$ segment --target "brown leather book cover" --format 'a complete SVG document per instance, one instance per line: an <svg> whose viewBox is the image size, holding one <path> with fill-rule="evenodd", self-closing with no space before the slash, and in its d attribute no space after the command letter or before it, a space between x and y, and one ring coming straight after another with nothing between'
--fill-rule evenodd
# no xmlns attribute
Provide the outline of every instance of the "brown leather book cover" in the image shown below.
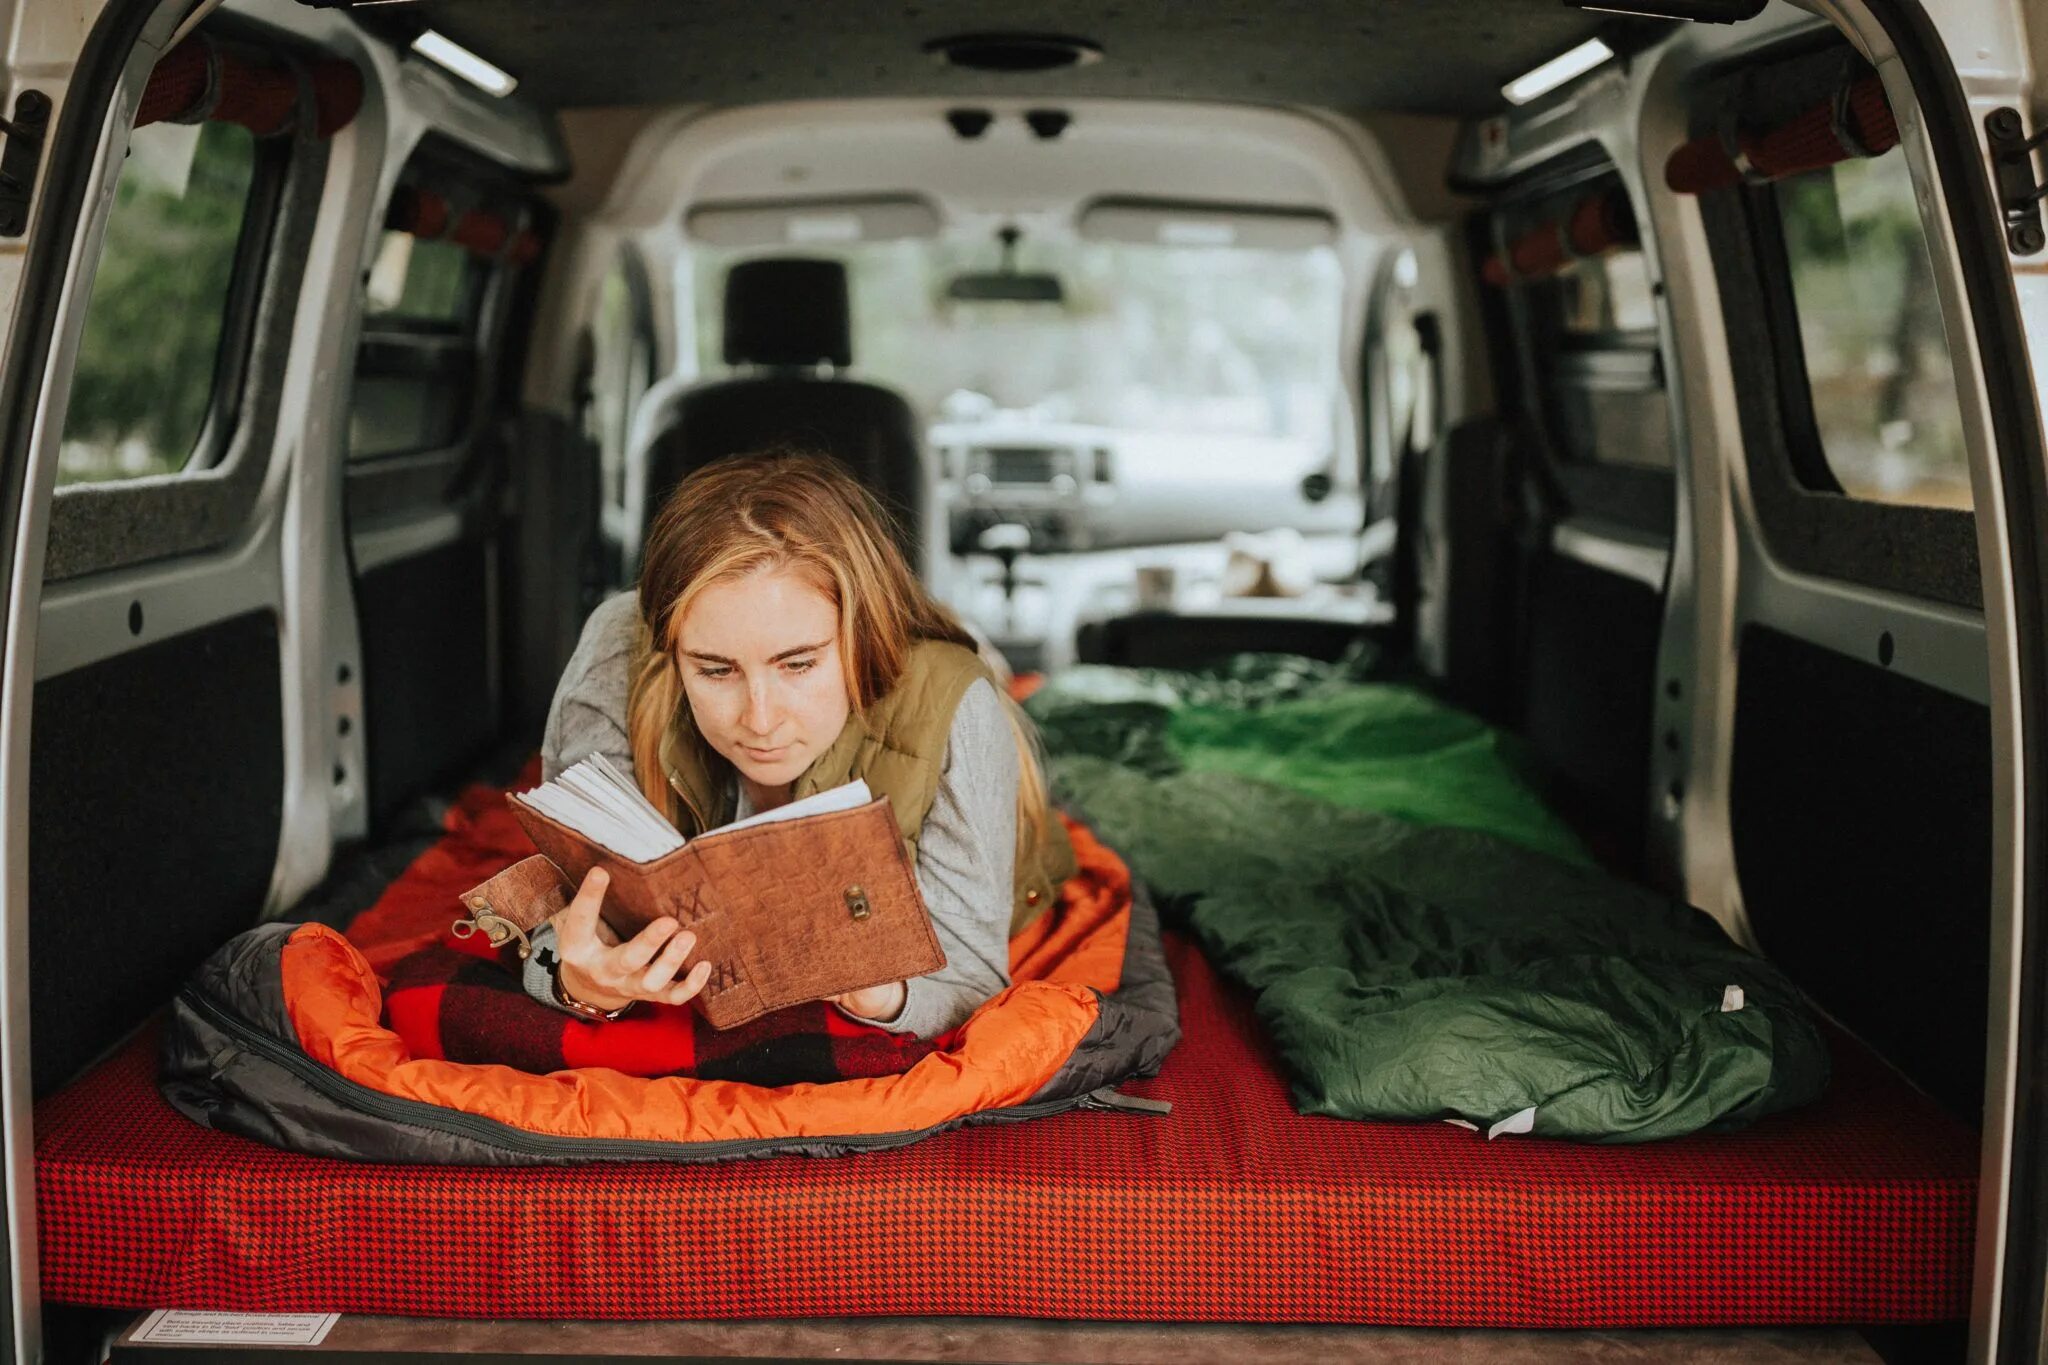
<svg viewBox="0 0 2048 1365"><path fill-rule="evenodd" d="M881 797L857 808L707 833L655 861L640 864L621 857L508 793L514 815L540 851L558 869L571 893L592 867L605 867L610 877L602 913L615 930L628 937L653 920L669 914L699 936L690 961L711 960L713 976L694 1002L714 1028L731 1028L778 1008L930 973L945 964L889 802Z"/></svg>

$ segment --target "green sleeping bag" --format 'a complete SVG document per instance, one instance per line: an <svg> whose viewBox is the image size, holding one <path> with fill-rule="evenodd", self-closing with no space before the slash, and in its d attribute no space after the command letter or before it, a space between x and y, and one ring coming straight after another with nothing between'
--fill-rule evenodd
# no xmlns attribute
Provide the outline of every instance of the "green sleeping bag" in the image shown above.
<svg viewBox="0 0 2048 1365"><path fill-rule="evenodd" d="M1535 793L1529 761L1518 739L1410 687L1360 681L1363 664L1349 660L1333 664L1284 655L1250 654L1204 673L1081 666L1055 676L1025 703L1053 755L1093 754L1159 776L1186 770L1258 778L1347 807L1377 811L1421 823L1480 829L1571 861L1587 861L1581 842Z"/></svg>
<svg viewBox="0 0 2048 1365"><path fill-rule="evenodd" d="M1798 991L1767 963L1733 943L1708 916L1595 869L1522 779L1513 745L1478 722L1404 688L1289 672L1284 689L1218 695L1217 678L1089 668L1063 677L1029 704L1047 738L1056 790L1144 878L1168 913L1182 915L1214 963L1249 987L1304 1112L1356 1119L1461 1119L1483 1130L1608 1142L1643 1141L1738 1125L1816 1097L1827 1081L1826 1047Z"/></svg>

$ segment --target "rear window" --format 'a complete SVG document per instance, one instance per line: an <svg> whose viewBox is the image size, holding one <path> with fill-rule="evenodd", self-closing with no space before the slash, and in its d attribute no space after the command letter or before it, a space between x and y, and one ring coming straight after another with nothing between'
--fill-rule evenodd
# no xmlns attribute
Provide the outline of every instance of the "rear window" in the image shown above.
<svg viewBox="0 0 2048 1365"><path fill-rule="evenodd" d="M230 320L242 247L259 170L257 139L241 125L211 121L195 125L155 123L136 130L121 172L90 297L60 446L58 483L64 485L171 474L218 457L230 433L237 354L222 341L236 339ZM253 258L242 273L254 275Z"/></svg>
<svg viewBox="0 0 2048 1365"><path fill-rule="evenodd" d="M1827 475L1850 497L1922 506L1969 509L1972 502L1957 394L1927 251L1904 154L1896 149L1874 158L1855 158L1782 181L1773 190L1791 280L1813 430Z"/></svg>

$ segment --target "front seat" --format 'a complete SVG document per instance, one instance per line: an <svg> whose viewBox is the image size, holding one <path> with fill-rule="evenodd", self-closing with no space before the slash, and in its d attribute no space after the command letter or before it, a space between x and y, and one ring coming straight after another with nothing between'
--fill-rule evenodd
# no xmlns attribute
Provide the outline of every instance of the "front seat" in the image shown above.
<svg viewBox="0 0 2048 1365"><path fill-rule="evenodd" d="M660 401L648 424L644 535L670 492L689 473L725 455L789 445L838 457L880 499L895 521L900 543L914 570L922 572L921 545L928 495L915 419L905 399L893 390L839 376L852 360L848 284L843 263L821 259L777 258L742 262L728 271L724 299L724 360L741 374L683 389Z"/></svg>

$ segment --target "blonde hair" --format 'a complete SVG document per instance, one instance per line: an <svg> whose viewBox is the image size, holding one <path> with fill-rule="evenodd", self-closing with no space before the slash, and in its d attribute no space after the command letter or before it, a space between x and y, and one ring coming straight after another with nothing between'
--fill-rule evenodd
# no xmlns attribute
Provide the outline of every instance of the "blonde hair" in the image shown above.
<svg viewBox="0 0 2048 1365"><path fill-rule="evenodd" d="M646 797L682 828L679 796L667 781L660 755L671 721L687 702L677 661L683 619L705 587L769 569L793 569L832 603L838 616L838 643L852 711L857 715L889 693L899 680L915 643L937 639L975 650L976 642L947 608L932 598L912 573L896 542L893 518L840 462L824 456L781 450L723 458L684 478L650 527L639 584L641 629L628 706L627 727L637 780ZM998 687L1015 736L1020 768L1018 807L1019 852L1038 846L1046 828L1047 794L1034 726ZM711 812L689 810L696 831L709 825Z"/></svg>

